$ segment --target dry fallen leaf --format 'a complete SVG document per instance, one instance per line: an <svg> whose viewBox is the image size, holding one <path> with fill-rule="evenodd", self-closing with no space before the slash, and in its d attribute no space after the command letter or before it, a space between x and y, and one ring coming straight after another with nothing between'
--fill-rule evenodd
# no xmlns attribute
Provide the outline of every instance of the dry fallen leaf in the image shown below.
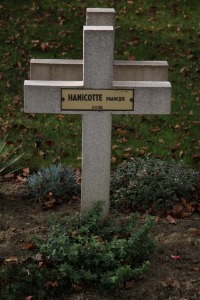
<svg viewBox="0 0 200 300"><path fill-rule="evenodd" d="M187 204L187 200L183 197L180 198L182 199L180 199L182 204L185 206Z"/></svg>
<svg viewBox="0 0 200 300"><path fill-rule="evenodd" d="M191 123L195 125L200 125L200 121L192 121Z"/></svg>
<svg viewBox="0 0 200 300"><path fill-rule="evenodd" d="M118 134L123 136L127 134L128 133L127 130L124 130L120 128L118 128L117 131Z"/></svg>
<svg viewBox="0 0 200 300"><path fill-rule="evenodd" d="M54 208L56 204L56 199L52 198L54 199L48 200L50 201L45 202L45 207L49 209Z"/></svg>
<svg viewBox="0 0 200 300"><path fill-rule="evenodd" d="M184 206L180 203L178 203L174 205L172 209L173 215L178 216L176 215L180 215L183 210Z"/></svg>
<svg viewBox="0 0 200 300"><path fill-rule="evenodd" d="M137 154L141 156L145 154L145 150L143 149L139 149L137 148L136 150Z"/></svg>
<svg viewBox="0 0 200 300"><path fill-rule="evenodd" d="M38 268L40 268L41 269L46 267L45 263L43 261L39 261L38 264Z"/></svg>
<svg viewBox="0 0 200 300"><path fill-rule="evenodd" d="M73 290L78 291L76 292L83 290L83 286L76 284L72 284L72 286Z"/></svg>
<svg viewBox="0 0 200 300"><path fill-rule="evenodd" d="M81 201L81 196L77 195L74 195L72 198L73 201L79 201L77 202Z"/></svg>
<svg viewBox="0 0 200 300"><path fill-rule="evenodd" d="M78 184L81 184L81 176L79 176L76 180L77 185Z"/></svg>
<svg viewBox="0 0 200 300"><path fill-rule="evenodd" d="M23 171L23 176L28 176L30 172L30 170L28 166L27 168L25 168L21 171Z"/></svg>
<svg viewBox="0 0 200 300"><path fill-rule="evenodd" d="M18 263L18 258L14 256L13 256L11 257L10 257L4 260L6 263Z"/></svg>
<svg viewBox="0 0 200 300"><path fill-rule="evenodd" d="M122 152L131 152L132 150L132 148L130 147L122 150L124 151Z"/></svg>
<svg viewBox="0 0 200 300"><path fill-rule="evenodd" d="M51 140L46 140L45 142L46 146L51 147L52 147L56 144L55 143L54 141L50 139Z"/></svg>
<svg viewBox="0 0 200 300"><path fill-rule="evenodd" d="M200 154L193 154L192 156L194 160L200 161Z"/></svg>
<svg viewBox="0 0 200 300"><path fill-rule="evenodd" d="M28 242L30 243L25 244L23 247L24 250L32 251L33 250L37 247L36 246L34 243Z"/></svg>
<svg viewBox="0 0 200 300"><path fill-rule="evenodd" d="M112 156L111 161L111 163L116 163L117 160L116 157Z"/></svg>
<svg viewBox="0 0 200 300"><path fill-rule="evenodd" d="M112 148L113 152L114 150L119 148L119 146L115 145L113 145Z"/></svg>
<svg viewBox="0 0 200 300"><path fill-rule="evenodd" d="M80 168L76 168L75 167L74 172L77 177L80 177L81 176L81 172Z"/></svg>
<svg viewBox="0 0 200 300"><path fill-rule="evenodd" d="M200 229L198 228L194 228L194 230L190 233L194 236L200 236Z"/></svg>
<svg viewBox="0 0 200 300"><path fill-rule="evenodd" d="M168 223L172 224L176 224L176 222L174 218L170 215L167 215L166 220L167 218Z"/></svg>
<svg viewBox="0 0 200 300"><path fill-rule="evenodd" d="M128 152L126 153L124 153L123 157L127 158L130 157L130 153Z"/></svg>
<svg viewBox="0 0 200 300"><path fill-rule="evenodd" d="M27 179L19 175L18 174L17 179L19 182L26 182L27 180Z"/></svg>
<svg viewBox="0 0 200 300"><path fill-rule="evenodd" d="M187 218L191 216L192 214L192 212L183 211L181 215L182 218Z"/></svg>
<svg viewBox="0 0 200 300"><path fill-rule="evenodd" d="M44 157L45 153L43 151L39 151L39 155L40 157Z"/></svg>
<svg viewBox="0 0 200 300"><path fill-rule="evenodd" d="M179 256L175 256L177 255L173 256L175 255L171 255L171 258L176 261L176 260L180 260L182 258Z"/></svg>
<svg viewBox="0 0 200 300"><path fill-rule="evenodd" d="M14 179L15 175L13 173L11 174L6 174L4 177L5 180L10 180Z"/></svg>
<svg viewBox="0 0 200 300"><path fill-rule="evenodd" d="M195 202L189 202L187 203L186 203L185 207L189 213L190 212L193 213L196 209L196 207L194 207L198 204Z"/></svg>
<svg viewBox="0 0 200 300"><path fill-rule="evenodd" d="M51 282L53 281L47 281L45 284L46 287L58 287L59 285L57 281Z"/></svg>
<svg viewBox="0 0 200 300"><path fill-rule="evenodd" d="M180 149L181 145L181 143L177 143L171 147L171 151L175 152L176 150Z"/></svg>
<svg viewBox="0 0 200 300"><path fill-rule="evenodd" d="M78 230L73 230L75 231L72 231L71 235L74 236L76 236L78 232L76 231Z"/></svg>
<svg viewBox="0 0 200 300"><path fill-rule="evenodd" d="M135 61L136 59L136 57L134 56L129 56L128 59L130 61Z"/></svg>
<svg viewBox="0 0 200 300"><path fill-rule="evenodd" d="M43 51L48 51L49 47L49 43L42 42L40 45L40 47L42 50Z"/></svg>
<svg viewBox="0 0 200 300"><path fill-rule="evenodd" d="M200 268L198 267L193 266L189 269L192 271L199 271Z"/></svg>
<svg viewBox="0 0 200 300"><path fill-rule="evenodd" d="M159 128L153 128L149 131L152 133L156 133L161 131L161 129Z"/></svg>
<svg viewBox="0 0 200 300"><path fill-rule="evenodd" d="M174 129L180 129L180 125L178 124L177 123L174 127Z"/></svg>

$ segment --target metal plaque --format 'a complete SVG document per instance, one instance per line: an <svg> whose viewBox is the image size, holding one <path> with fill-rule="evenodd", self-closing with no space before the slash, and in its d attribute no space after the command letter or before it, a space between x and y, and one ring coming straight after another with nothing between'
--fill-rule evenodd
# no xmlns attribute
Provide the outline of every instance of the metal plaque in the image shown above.
<svg viewBox="0 0 200 300"><path fill-rule="evenodd" d="M134 90L126 90L116 89L110 90L78 89L69 89L65 88L61 90L61 110L67 110L71 111L75 110L80 111L91 111L89 110L96 111L130 111L134 110Z"/></svg>

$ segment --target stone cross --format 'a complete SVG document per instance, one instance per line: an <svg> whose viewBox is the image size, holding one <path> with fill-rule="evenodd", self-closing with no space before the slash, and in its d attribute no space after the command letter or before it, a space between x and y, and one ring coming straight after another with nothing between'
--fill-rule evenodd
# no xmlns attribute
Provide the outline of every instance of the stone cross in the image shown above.
<svg viewBox="0 0 200 300"><path fill-rule="evenodd" d="M149 61L145 62L125 61L114 61L115 9L104 9L88 8L86 17L87 21L83 29L83 60L31 59L31 65L30 80L25 81L24 88L25 112L30 113L75 114L82 114L82 168L81 211L91 208L94 202L100 200L105 201L103 213L105 217L109 213L110 173L111 143L112 114L170 114L171 92L171 86L168 80L168 63L159 61L153 62Z"/></svg>

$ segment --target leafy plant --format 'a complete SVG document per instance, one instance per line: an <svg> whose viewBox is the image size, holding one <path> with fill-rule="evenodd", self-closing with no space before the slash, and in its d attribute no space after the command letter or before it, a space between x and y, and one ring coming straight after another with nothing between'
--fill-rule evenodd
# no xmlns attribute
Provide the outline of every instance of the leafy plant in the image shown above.
<svg viewBox="0 0 200 300"><path fill-rule="evenodd" d="M154 210L159 210L168 209L183 196L185 196L190 192L195 189L195 184L197 183L198 173L193 170L185 168L180 164L174 163L168 163L168 162L156 159L144 159L138 158L133 161L125 163L116 168L111 177L111 202L114 207L131 210L143 210L151 208Z"/></svg>
<svg viewBox="0 0 200 300"><path fill-rule="evenodd" d="M50 193L54 194L53 195L58 197L67 196L69 197L80 192L80 186L76 181L76 176L72 168L68 168L64 167L60 164L56 165L53 165L47 168L42 169L40 170L36 173L28 177L28 185L32 193L33 194L34 194L36 198L43 198L49 194Z"/></svg>
<svg viewBox="0 0 200 300"><path fill-rule="evenodd" d="M25 299L26 296L30 295L33 297L32 299L42 300L51 299L51 296L56 293L58 296L59 291L56 287L56 280L57 276L56 274L56 270L51 268L47 266L44 268L39 267L37 262L30 258L18 264L6 264L1 266L0 273L1 286L0 287L0 299L5 300L14 300Z"/></svg>
<svg viewBox="0 0 200 300"><path fill-rule="evenodd" d="M72 287L77 285L95 287L104 291L113 289L131 279L138 279L149 267L149 258L155 248L155 244L149 233L153 224L152 219L148 219L140 226L137 214L132 214L128 217L114 218L110 218L102 221L102 202L97 202L92 209L83 215L68 216L60 221L53 219L48 231L46 240L38 242L38 260L29 258L22 262L17 264L2 263L0 270L0 298L3 300L12 300L25 299L26 296L31 295L33 299L43 300L52 299L60 295L69 293Z"/></svg>
<svg viewBox="0 0 200 300"><path fill-rule="evenodd" d="M128 219L107 220L103 222L101 218L102 208L102 203L98 202L91 211L80 218L80 216L66 217L65 222L59 223L57 222L51 226L46 240L41 243L40 250L46 257L48 261L53 263L58 268L60 278L65 277L72 284L82 284L95 286L100 289L107 290L114 288L130 279L136 279L147 270L149 263L148 259L154 248L154 243L149 234L150 229L152 226L152 220L148 219L144 225L136 229L137 215L131 215Z"/></svg>
<svg viewBox="0 0 200 300"><path fill-rule="evenodd" d="M17 151L19 147L15 148L9 148L6 143L6 141L5 139L0 141L0 175L7 174L5 173L11 172L9 173L17 171L20 168L15 166L18 161L19 161L23 154L17 155L16 154Z"/></svg>

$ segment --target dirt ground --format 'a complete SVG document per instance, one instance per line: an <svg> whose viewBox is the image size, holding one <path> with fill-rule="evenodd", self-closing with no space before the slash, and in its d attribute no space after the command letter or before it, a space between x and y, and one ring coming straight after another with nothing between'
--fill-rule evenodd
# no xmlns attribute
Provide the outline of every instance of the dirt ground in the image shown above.
<svg viewBox="0 0 200 300"><path fill-rule="evenodd" d="M158 219L153 230L153 236L157 243L157 248L151 259L151 267L140 281L127 283L125 288L119 290L114 294L105 297L99 295L94 292L80 291L57 300L90 300L94 299L105 300L120 299L133 300L163 300L167 299L174 300L191 300L200 299L200 214L195 214L188 218L176 220L176 224L169 223L166 218ZM48 225L47 220L52 213L60 217L78 212L80 207L80 202L72 202L56 206L51 210L43 210L40 205L35 203L31 200L25 185L14 181L8 182L0 182L0 257L4 259L14 257L20 260L24 258L32 255L32 253L26 249L29 242L34 235L44 236Z"/></svg>

